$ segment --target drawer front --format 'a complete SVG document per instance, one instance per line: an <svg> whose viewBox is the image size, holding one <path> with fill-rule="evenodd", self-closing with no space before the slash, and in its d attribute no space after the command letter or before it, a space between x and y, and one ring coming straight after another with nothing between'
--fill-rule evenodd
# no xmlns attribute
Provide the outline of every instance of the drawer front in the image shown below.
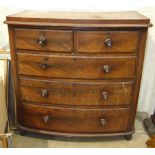
<svg viewBox="0 0 155 155"><path fill-rule="evenodd" d="M103 110L99 109L82 109L66 108L50 107L38 106L30 104L22 104L22 118L20 124L24 126L36 129L48 130L51 131L62 132L83 133L106 133L119 132L127 130L129 111L129 109L122 109L124 108L118 109L107 109Z"/></svg>
<svg viewBox="0 0 155 155"><path fill-rule="evenodd" d="M18 53L17 55L18 63L18 72L19 74L36 76L48 77L59 78L72 78L94 79L115 78L133 78L135 73L135 63L136 59L135 56L107 57L103 57L75 56L68 56L50 55L46 55Z"/></svg>
<svg viewBox="0 0 155 155"><path fill-rule="evenodd" d="M73 105L90 106L94 106L115 105L126 105L131 103L131 99L132 87L133 83L131 82L110 82L106 81L102 82L83 81L79 80L80 81L60 80L53 80L49 81L47 80L43 80L31 79L21 78L20 83L21 99L24 101L28 101L39 102L42 104L47 103L52 105L56 104L63 105Z"/></svg>
<svg viewBox="0 0 155 155"><path fill-rule="evenodd" d="M137 48L138 36L138 32L134 31L78 31L77 34L77 51L80 52L97 53L112 52L116 53L117 52L136 52Z"/></svg>
<svg viewBox="0 0 155 155"><path fill-rule="evenodd" d="M17 49L23 49L34 50L38 50L58 52L71 52L73 49L73 36L72 31L55 30L51 30L33 29L16 29L15 32L15 45Z"/></svg>

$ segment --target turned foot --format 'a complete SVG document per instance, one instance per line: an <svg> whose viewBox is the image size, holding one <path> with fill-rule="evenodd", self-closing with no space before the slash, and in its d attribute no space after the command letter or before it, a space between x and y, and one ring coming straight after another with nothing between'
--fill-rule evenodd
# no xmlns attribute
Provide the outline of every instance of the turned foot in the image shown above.
<svg viewBox="0 0 155 155"><path fill-rule="evenodd" d="M126 135L123 137L127 140L131 140L132 139L132 135Z"/></svg>
<svg viewBox="0 0 155 155"><path fill-rule="evenodd" d="M27 135L27 131L21 130L19 130L19 134L22 136L23 136Z"/></svg>

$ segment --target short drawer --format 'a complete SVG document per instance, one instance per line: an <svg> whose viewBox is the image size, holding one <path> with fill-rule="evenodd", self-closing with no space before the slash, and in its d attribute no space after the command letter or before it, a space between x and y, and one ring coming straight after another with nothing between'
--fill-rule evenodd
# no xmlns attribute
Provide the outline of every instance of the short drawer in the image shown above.
<svg viewBox="0 0 155 155"><path fill-rule="evenodd" d="M19 53L17 54L18 64L18 72L19 74L36 76L46 77L59 78L70 78L74 79L78 78L89 79L95 79L114 78L133 78L135 75L135 69L136 57L134 56L106 56L102 57L100 56L96 57L82 56L50 55L33 54L23 53Z"/></svg>
<svg viewBox="0 0 155 155"><path fill-rule="evenodd" d="M53 30L35 29L15 29L15 45L17 49L21 49L36 50L50 51L57 52L71 52L73 49L73 35L72 31L57 30Z"/></svg>
<svg viewBox="0 0 155 155"><path fill-rule="evenodd" d="M138 35L139 35L137 31L78 31L77 34L77 51L79 52L94 53L115 52L113 53L122 52L136 52L137 48L138 40Z"/></svg>
<svg viewBox="0 0 155 155"><path fill-rule="evenodd" d="M131 101L133 82L131 81L127 82L121 81L123 82L98 81L89 81L75 80L77 81L69 80L41 80L35 79L21 78L20 81L20 86L21 98L23 101L27 101L40 102L40 104L46 104L44 103L51 105L57 104L58 105L70 105L91 106L98 106L96 107L107 105L128 105L132 102Z"/></svg>
<svg viewBox="0 0 155 155"><path fill-rule="evenodd" d="M20 124L23 126L35 129L46 130L58 132L62 132L67 133L67 132L78 133L106 133L119 132L127 130L129 113L129 109L125 108L115 109L80 109L68 108L50 107L46 107L37 105L29 104L22 104L22 109L21 120Z"/></svg>

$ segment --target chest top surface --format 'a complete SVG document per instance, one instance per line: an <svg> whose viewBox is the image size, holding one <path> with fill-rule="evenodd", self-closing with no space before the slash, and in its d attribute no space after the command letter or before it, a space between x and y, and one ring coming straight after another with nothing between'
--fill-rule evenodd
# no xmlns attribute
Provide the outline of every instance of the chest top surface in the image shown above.
<svg viewBox="0 0 155 155"><path fill-rule="evenodd" d="M76 26L74 25L85 26L89 25L96 26L109 26L113 27L118 26L131 27L149 27L150 25L150 19L137 12L59 12L39 11L23 11L18 13L17 13L6 17L6 22L7 24L20 25L41 25L39 26L46 25L56 25L58 24L64 26Z"/></svg>

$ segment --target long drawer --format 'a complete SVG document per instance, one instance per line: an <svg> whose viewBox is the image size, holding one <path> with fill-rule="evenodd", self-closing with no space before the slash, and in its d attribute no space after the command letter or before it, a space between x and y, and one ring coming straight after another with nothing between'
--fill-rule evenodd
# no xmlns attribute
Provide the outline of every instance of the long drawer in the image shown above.
<svg viewBox="0 0 155 155"><path fill-rule="evenodd" d="M69 78L76 79L74 78L94 79L115 78L134 78L135 72L135 70L136 56L125 56L127 55L121 56L77 56L57 55L39 54L22 53L18 53L17 55L18 63L18 72L19 74L35 76L47 77L58 78Z"/></svg>
<svg viewBox="0 0 155 155"><path fill-rule="evenodd" d="M73 35L72 31L57 30L53 30L35 29L15 29L15 45L17 49L22 49L47 51L60 52L71 52L73 49Z"/></svg>
<svg viewBox="0 0 155 155"><path fill-rule="evenodd" d="M53 107L47 107L36 105L38 106L31 104L23 104L21 105L22 111L21 116L21 120L20 124L23 126L35 129L45 130L58 132L81 133L104 133L121 132L127 130L128 121L129 113L129 109L125 108L113 109L81 109Z"/></svg>
<svg viewBox="0 0 155 155"><path fill-rule="evenodd" d="M128 52L137 52L137 47L138 43L139 35L138 31L78 31L77 34L77 50L78 52L93 53L102 53L107 52L105 53L111 52L115 53Z"/></svg>
<svg viewBox="0 0 155 155"><path fill-rule="evenodd" d="M28 101L39 102L42 104L46 104L44 103L51 105L57 104L64 105L70 105L91 106L95 106L114 105L128 105L132 102L131 101L133 82L131 81L127 82L121 81L122 82L98 81L89 81L75 80L77 81L69 80L42 80L25 78L21 78L20 81L20 85L21 99L24 101Z"/></svg>

